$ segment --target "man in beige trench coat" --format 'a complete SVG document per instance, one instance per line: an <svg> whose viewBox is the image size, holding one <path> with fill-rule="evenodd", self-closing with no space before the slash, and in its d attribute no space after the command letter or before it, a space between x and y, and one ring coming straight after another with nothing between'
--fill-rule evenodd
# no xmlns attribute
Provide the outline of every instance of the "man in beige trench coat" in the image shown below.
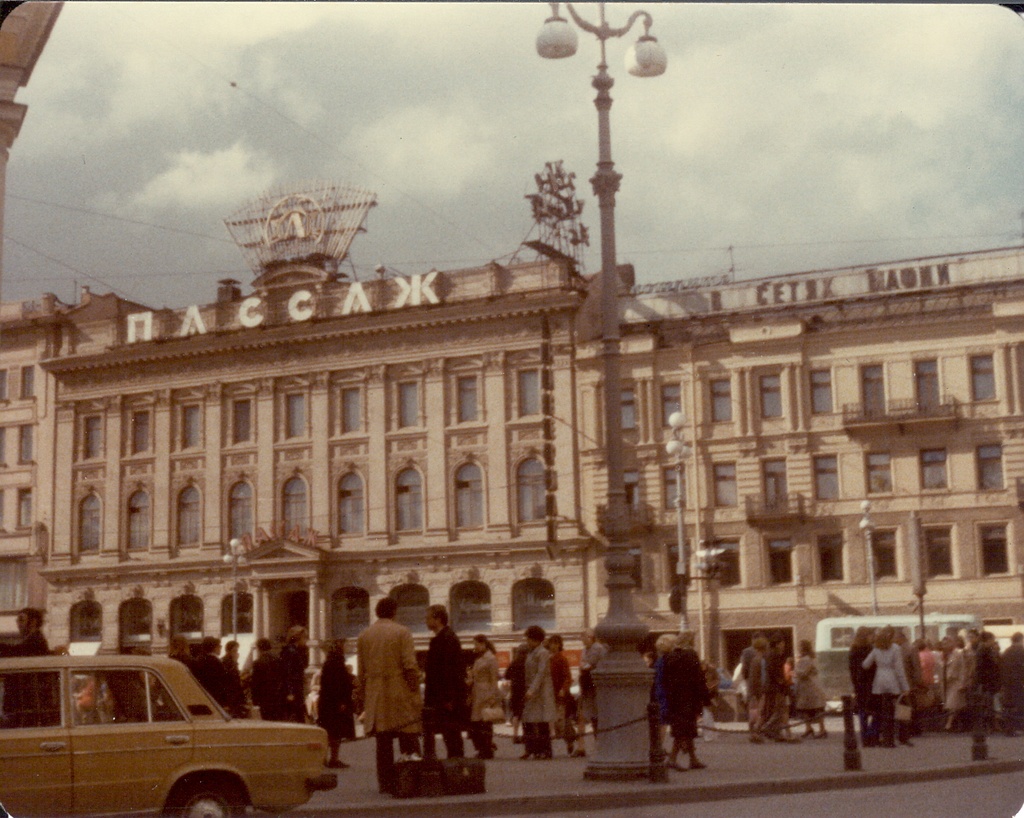
<svg viewBox="0 0 1024 818"><path fill-rule="evenodd" d="M363 725L367 735L375 735L377 771L380 793L392 791L394 772L394 740L398 738L400 754L405 757L420 755L419 736L421 730L422 699L419 690L420 672L416 661L413 638L408 628L394 621L398 605L392 597L385 597L378 602L375 609L378 619L360 634L357 641L358 678L363 714Z"/></svg>

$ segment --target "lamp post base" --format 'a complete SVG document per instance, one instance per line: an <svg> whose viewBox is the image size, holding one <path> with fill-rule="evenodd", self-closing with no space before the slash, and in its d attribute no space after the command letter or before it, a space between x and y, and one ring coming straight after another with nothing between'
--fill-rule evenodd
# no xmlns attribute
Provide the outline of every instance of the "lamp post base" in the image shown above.
<svg viewBox="0 0 1024 818"><path fill-rule="evenodd" d="M591 780L629 780L650 778L650 739L647 712L654 672L646 666L636 649L623 651L610 650L593 673L597 693L598 731L595 738L596 752L589 756L584 778Z"/></svg>

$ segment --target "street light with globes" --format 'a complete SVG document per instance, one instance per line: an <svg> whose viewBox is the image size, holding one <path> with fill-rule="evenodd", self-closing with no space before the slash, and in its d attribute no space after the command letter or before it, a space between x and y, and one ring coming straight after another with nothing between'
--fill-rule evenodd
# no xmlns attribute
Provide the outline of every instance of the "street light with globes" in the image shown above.
<svg viewBox="0 0 1024 818"><path fill-rule="evenodd" d="M607 484L607 509L603 527L608 542L605 562L609 600L607 614L594 631L610 650L594 672L602 730L610 729L607 740L597 736L595 753L589 757L585 777L595 779L629 779L647 777L649 770L648 728L644 717L649 697L651 672L644 664L636 647L649 631L633 610L632 558L629 551L622 452L619 309L614 207L621 176L615 171L611 155L610 116L612 79L607 72L606 40L625 36L639 19L643 21L644 33L626 55L626 68L631 75L650 78L664 73L668 61L664 51L650 32L652 17L645 11L635 11L622 27L610 27L605 18L605 3L599 3L599 24L592 24L581 17L570 2L565 7L576 26L598 38L601 58L591 84L597 91L599 154L596 173L591 181L600 211L601 247L600 301ZM539 56L556 60L572 56L577 51L577 31L559 13L559 3L550 3L552 12L535 41Z"/></svg>

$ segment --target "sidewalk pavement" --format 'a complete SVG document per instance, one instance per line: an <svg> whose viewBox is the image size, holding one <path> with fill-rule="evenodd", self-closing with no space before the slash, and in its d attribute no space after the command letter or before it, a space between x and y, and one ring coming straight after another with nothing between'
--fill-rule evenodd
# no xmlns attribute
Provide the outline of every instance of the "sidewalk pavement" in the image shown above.
<svg viewBox="0 0 1024 818"><path fill-rule="evenodd" d="M986 761L972 761L972 735L930 733L914 739L912 747L860 749L861 771L844 771L843 719L829 717L827 739L806 739L796 743L751 744L742 723L721 724L712 741L698 739L697 752L707 769L682 772L668 770L668 783L652 783L645 779L625 782L590 781L584 778L587 758L567 758L564 743L556 740L554 760L519 760L523 745L513 744L508 727L499 728L496 735L497 757L487 762L485 794L399 800L377 792L373 740L342 744L341 757L352 766L339 772L337 790L315 794L310 802L292 814L346 816L480 816L578 812L659 804L695 802L855 788L1024 771L1024 737L988 736ZM586 750L592 753L594 737L587 735ZM443 756L443 742L437 741L439 751Z"/></svg>

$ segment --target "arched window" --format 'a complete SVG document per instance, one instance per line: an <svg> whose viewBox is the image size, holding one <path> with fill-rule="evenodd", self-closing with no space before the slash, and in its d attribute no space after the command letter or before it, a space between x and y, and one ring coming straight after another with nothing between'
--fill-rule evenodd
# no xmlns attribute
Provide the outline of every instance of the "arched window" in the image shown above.
<svg viewBox="0 0 1024 818"><path fill-rule="evenodd" d="M179 493L177 508L177 541L180 546L199 546L201 537L201 501L199 489L193 486L188 486Z"/></svg>
<svg viewBox="0 0 1024 818"><path fill-rule="evenodd" d="M79 549L82 553L99 551L101 536L101 505L99 497L94 494L90 494L81 501L79 509Z"/></svg>
<svg viewBox="0 0 1024 818"><path fill-rule="evenodd" d="M234 484L231 488L229 495L229 524L230 538L241 538L253 532L253 520L252 487L246 482L242 481Z"/></svg>
<svg viewBox="0 0 1024 818"><path fill-rule="evenodd" d="M528 459L520 464L516 474L517 508L519 522L526 522L539 521L545 519L545 480L544 467L538 459Z"/></svg>
<svg viewBox="0 0 1024 818"><path fill-rule="evenodd" d="M240 634L253 634L253 595L247 592L237 592L237 630L234 625L233 618L234 609L233 604L233 594L228 594L223 597L221 605L221 635L226 636Z"/></svg>
<svg viewBox="0 0 1024 818"><path fill-rule="evenodd" d="M462 466L456 471L455 480L456 526L459 528L478 527L483 524L483 505L482 476L480 468L475 464L470 463Z"/></svg>
<svg viewBox="0 0 1024 818"><path fill-rule="evenodd" d="M149 600L138 598L132 598L121 603L118 614L119 622L119 647L122 653L127 649L139 647L148 647L152 639L152 604Z"/></svg>
<svg viewBox="0 0 1024 818"><path fill-rule="evenodd" d="M396 527L398 531L422 530L423 526L421 477L415 469L409 468L399 473L396 479Z"/></svg>
<svg viewBox="0 0 1024 818"><path fill-rule="evenodd" d="M186 594L173 599L170 604L170 632L172 636L181 635L191 642L197 642L203 638L203 607L202 600L195 594Z"/></svg>
<svg viewBox="0 0 1024 818"><path fill-rule="evenodd" d="M512 591L513 629L518 631L535 624L548 630L556 627L554 587L550 581L539 578L527 578L514 583Z"/></svg>
<svg viewBox="0 0 1024 818"><path fill-rule="evenodd" d="M102 642L102 605L94 600L83 600L72 604L69 614L69 626L70 642Z"/></svg>
<svg viewBox="0 0 1024 818"><path fill-rule="evenodd" d="M429 592L424 586L417 584L406 584L394 587L389 595L398 602L398 610L395 617L395 621L406 626L414 633L423 633L427 631L425 619L427 609L429 605Z"/></svg>
<svg viewBox="0 0 1024 818"><path fill-rule="evenodd" d="M331 604L331 637L335 639L355 637L370 624L370 616L369 595L366 590L356 587L345 587L336 590L332 595Z"/></svg>
<svg viewBox="0 0 1024 818"><path fill-rule="evenodd" d="M492 625L491 612L491 594L489 586L479 581L470 580L455 584L451 587L449 604L451 627L457 631L470 632L489 631Z"/></svg>
<svg viewBox="0 0 1024 818"><path fill-rule="evenodd" d="M133 493L128 500L128 549L148 549L150 542L150 506L148 493L140 490Z"/></svg>
<svg viewBox="0 0 1024 818"><path fill-rule="evenodd" d="M355 473L348 473L341 480L339 484L338 501L338 529L340 533L349 534L356 534L363 533L364 527L364 506L363 483L359 475Z"/></svg>
<svg viewBox="0 0 1024 818"><path fill-rule="evenodd" d="M303 528L308 525L307 497L306 484L302 478L296 476L291 478L284 484L282 496L283 500L283 513L282 517L286 530L290 531L296 527Z"/></svg>

